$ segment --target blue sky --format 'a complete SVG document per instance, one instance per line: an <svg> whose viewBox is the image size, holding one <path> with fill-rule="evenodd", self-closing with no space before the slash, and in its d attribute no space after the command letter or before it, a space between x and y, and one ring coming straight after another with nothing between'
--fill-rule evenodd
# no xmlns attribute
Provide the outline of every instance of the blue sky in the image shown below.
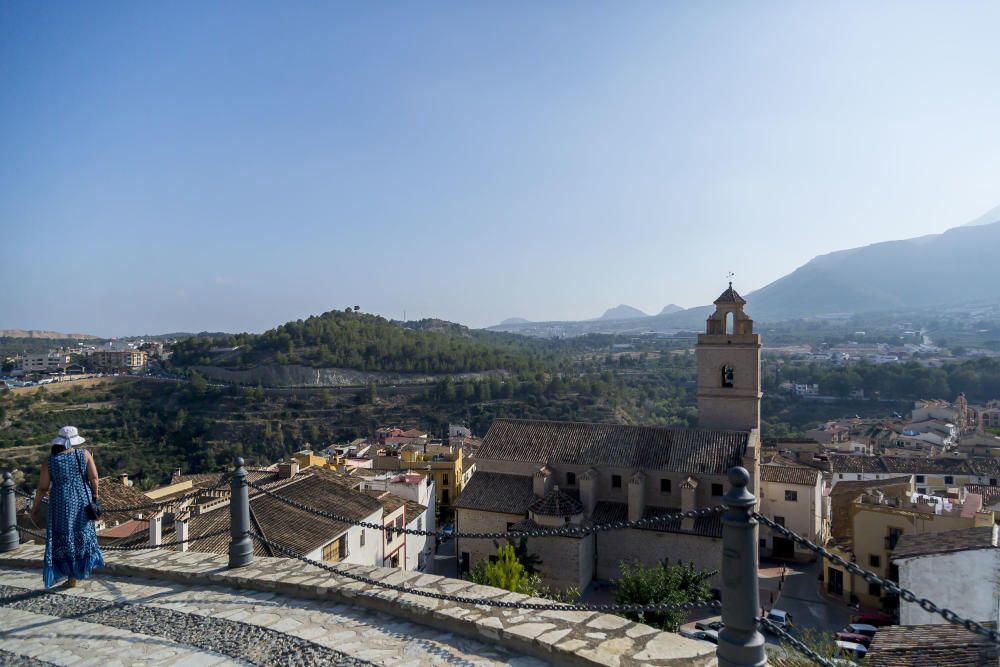
<svg viewBox="0 0 1000 667"><path fill-rule="evenodd" d="M0 326L120 335L185 330L264 330L284 321L351 305L394 318L435 316L482 327L514 315L534 319L584 319L622 302L654 312L671 302L694 307L720 293L728 270L743 293L763 286L819 254L859 245L944 231L1000 204L1000 4L952 2L365 3L293 2L50 3L0 2Z"/></svg>

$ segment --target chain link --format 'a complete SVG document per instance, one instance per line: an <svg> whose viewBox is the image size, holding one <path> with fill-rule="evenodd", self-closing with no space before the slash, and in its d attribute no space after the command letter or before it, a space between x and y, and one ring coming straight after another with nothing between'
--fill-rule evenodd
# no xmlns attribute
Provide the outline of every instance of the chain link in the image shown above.
<svg viewBox="0 0 1000 667"><path fill-rule="evenodd" d="M183 502L187 500L195 498L205 493L217 490L230 480L233 475L230 473L224 473L215 485L203 489L199 489L184 495L161 501L155 501L148 503L136 505L120 507L110 506L101 506L104 513L114 513L133 512L141 510L159 508L163 506Z"/></svg>
<svg viewBox="0 0 1000 667"><path fill-rule="evenodd" d="M210 487L196 490L184 495L169 499L160 501L152 501L148 503L121 507L102 505L102 511L106 513L116 513L133 512L148 509L155 509L167 505L179 503L200 496L201 494L217 490L231 480L233 474L227 472L222 475L217 483ZM15 493L29 499L34 499L34 494L15 489ZM42 500L43 503L48 504L47 497Z"/></svg>
<svg viewBox="0 0 1000 667"><path fill-rule="evenodd" d="M16 526L17 530L22 533L33 537L40 538L44 541L47 539L47 535L44 533L21 527L22 526Z"/></svg>
<svg viewBox="0 0 1000 667"><path fill-rule="evenodd" d="M119 546L102 546L100 550L121 551L133 551L164 548L198 541L224 534L230 533L230 528L224 528L213 531L211 531L202 535L188 538L183 540L176 540L168 542L162 542L157 545L141 545Z"/></svg>
<svg viewBox="0 0 1000 667"><path fill-rule="evenodd" d="M791 645L795 649L823 667L836 667L836 663L831 660L825 658L813 650L779 626L763 616L758 618L759 624L765 629L769 630Z"/></svg>
<svg viewBox="0 0 1000 667"><path fill-rule="evenodd" d="M395 527L364 521L318 509L276 493L259 484L247 480L247 485L279 501L315 515L356 526L393 533L423 536L432 536L444 539L462 538L471 539L501 539L527 537L545 537L562 536L581 537L600 532L633 528L648 528L664 522L687 518L697 518L719 513L726 509L723 505L645 518L634 521L553 528L546 528L535 530L475 533L432 531Z"/></svg>
<svg viewBox="0 0 1000 667"><path fill-rule="evenodd" d="M251 536L275 551L337 575L370 585L405 594L410 594L449 602L515 609L524 609L538 611L582 611L612 613L630 612L634 613L649 612L687 611L703 608L719 609L722 604L716 600L701 602L646 604L592 604L553 603L549 604L514 602L488 598L479 598L446 594L388 583L348 571L341 570L331 565L311 559L304 555L266 538L254 531L250 531Z"/></svg>
<svg viewBox="0 0 1000 667"><path fill-rule="evenodd" d="M99 547L102 551L106 550L113 551L134 551L164 548L198 541L224 534L230 533L230 529L227 527L182 540L176 540L168 542L162 542L157 545L129 545L125 546L111 545L106 545ZM25 528L18 526L17 528L21 533L44 540L47 540L47 534Z"/></svg>
<svg viewBox="0 0 1000 667"><path fill-rule="evenodd" d="M828 560L842 567L849 572L859 576L908 602L916 603L927 612L940 615L951 624L960 625L971 632L987 637L995 643L1000 644L1000 633L970 619L962 618L950 609L940 607L926 598L920 598L910 590L902 588L896 583L865 570L854 563L850 562L758 513L754 512L753 517L765 525Z"/></svg>

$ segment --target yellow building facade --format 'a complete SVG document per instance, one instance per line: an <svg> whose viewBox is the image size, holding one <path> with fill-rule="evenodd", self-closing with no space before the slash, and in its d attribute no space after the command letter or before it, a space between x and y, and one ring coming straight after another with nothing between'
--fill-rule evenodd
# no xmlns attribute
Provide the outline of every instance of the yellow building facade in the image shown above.
<svg viewBox="0 0 1000 667"><path fill-rule="evenodd" d="M382 452L374 457L373 466L374 470L407 471L424 474L434 481L436 492L436 500L439 506L449 506L454 503L461 492L465 481L465 466L461 447L442 444L428 444L423 446L409 445L401 447L397 453Z"/></svg>

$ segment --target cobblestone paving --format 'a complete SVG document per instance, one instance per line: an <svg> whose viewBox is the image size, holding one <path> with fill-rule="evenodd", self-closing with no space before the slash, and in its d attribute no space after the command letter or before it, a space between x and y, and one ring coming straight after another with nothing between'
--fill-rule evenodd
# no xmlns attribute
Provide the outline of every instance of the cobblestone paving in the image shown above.
<svg viewBox="0 0 1000 667"><path fill-rule="evenodd" d="M202 661L217 656L216 661L229 662L234 658L245 664L376 664L415 667L430 665L537 667L546 663L536 659L512 654L496 646L442 632L390 616L344 604L296 599L275 594L204 585L194 589L182 584L137 578L104 576L81 582L76 589L53 589L58 592L40 593L41 582L37 570L0 569L0 613L16 610L65 618L68 614L78 621L108 625L143 635L165 637L179 650L185 645L213 653L202 654ZM45 654L17 650L18 653L47 658ZM66 648L71 650L74 642L67 637ZM174 664L179 655L161 663ZM216 664L196 661L190 664Z"/></svg>
<svg viewBox="0 0 1000 667"><path fill-rule="evenodd" d="M55 663L52 663L40 660L6 650L0 648L0 664L9 667L49 667Z"/></svg>
<svg viewBox="0 0 1000 667"><path fill-rule="evenodd" d="M140 635L165 638L171 641L239 659L257 665L299 665L328 664L350 666L370 664L309 641L247 623L201 616L145 605L120 602L108 602L79 595L73 596L27 588L0 585L0 607L74 620L121 629ZM177 656L172 652L161 657L170 660Z"/></svg>
<svg viewBox="0 0 1000 667"><path fill-rule="evenodd" d="M103 667L123 667L134 664L153 666L182 665L203 667L229 665L245 665L250 663L238 662L221 655L199 651L163 638L147 636L95 623L30 612L0 605L0 640L8 654L0 654L0 665L99 665Z"/></svg>

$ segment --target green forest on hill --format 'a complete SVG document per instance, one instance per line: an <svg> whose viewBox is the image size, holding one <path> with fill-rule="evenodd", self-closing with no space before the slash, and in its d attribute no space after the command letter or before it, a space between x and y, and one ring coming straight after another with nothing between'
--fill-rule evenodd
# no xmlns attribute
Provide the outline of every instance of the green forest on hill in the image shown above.
<svg viewBox="0 0 1000 667"><path fill-rule="evenodd" d="M179 343L174 348L173 363L177 365L218 365L242 367L264 363L301 364L306 366L409 373L460 373L502 369L517 372L538 368L541 362L528 348L482 341L473 336L403 327L379 316L346 310L328 312L321 315L286 323L262 334L239 334L219 338L193 337ZM209 351L218 347L239 347L238 353L221 357Z"/></svg>

